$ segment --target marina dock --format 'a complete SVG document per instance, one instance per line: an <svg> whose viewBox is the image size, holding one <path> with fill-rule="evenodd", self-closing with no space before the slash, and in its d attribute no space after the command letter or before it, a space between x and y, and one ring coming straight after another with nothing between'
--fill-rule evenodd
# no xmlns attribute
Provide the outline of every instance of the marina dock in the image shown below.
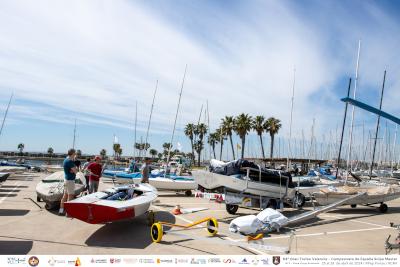
<svg viewBox="0 0 400 267"><path fill-rule="evenodd" d="M236 217L248 214L256 214L257 210L240 208L236 215L231 215L226 212L225 205L193 197L186 197L180 193L160 191L156 201L151 208L156 214L156 220L182 224L191 223L208 216L217 218L219 225L218 236L209 237L204 229L195 229L179 232L185 236L165 235L161 243L153 243L150 236L150 227L145 216L133 220L97 225L93 225L63 216L58 216L57 210L51 211L45 210L43 202L36 202L35 185L48 174L28 172L22 174L14 174L0 186L0 226L2 230L0 237L0 254L7 254L146 254L150 255L216 254L220 255L247 254L276 254L276 252L231 245L214 245L213 239L224 240L228 242L245 242L245 237L228 232L229 222ZM397 222L400 209L400 199L388 202L389 210L384 214L380 213L376 207L357 207L343 206L325 214L305 224L297 225L291 229L285 229L278 233L273 233L264 239L265 245L288 246L292 229L294 234L290 254L328 254L332 255L359 254L368 255L385 254L384 242L389 234L396 237L397 231L389 226L390 222ZM182 208L194 208L203 207L208 209L203 211L175 216L171 212L175 204L180 204ZM303 212L286 207L283 214L290 216ZM100 190L112 186L112 184L100 183ZM303 211L312 209L309 202Z"/></svg>

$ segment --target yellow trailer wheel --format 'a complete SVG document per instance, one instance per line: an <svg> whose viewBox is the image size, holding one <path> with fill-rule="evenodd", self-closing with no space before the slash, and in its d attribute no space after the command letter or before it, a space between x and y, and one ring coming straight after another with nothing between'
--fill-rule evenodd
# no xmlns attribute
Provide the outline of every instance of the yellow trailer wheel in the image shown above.
<svg viewBox="0 0 400 267"><path fill-rule="evenodd" d="M163 228L161 224L159 223L154 223L151 227L151 237L153 242L157 243L161 241L163 236Z"/></svg>
<svg viewBox="0 0 400 267"><path fill-rule="evenodd" d="M218 225L218 223L216 219L214 218L210 218L207 222L207 228L206 228L209 234L213 236L217 234L218 230L217 231Z"/></svg>

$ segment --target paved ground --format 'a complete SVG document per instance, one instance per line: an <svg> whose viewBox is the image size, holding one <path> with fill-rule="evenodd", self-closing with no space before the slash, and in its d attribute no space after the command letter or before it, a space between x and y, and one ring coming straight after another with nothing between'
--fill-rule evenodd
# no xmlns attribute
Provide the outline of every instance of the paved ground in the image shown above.
<svg viewBox="0 0 400 267"><path fill-rule="evenodd" d="M15 175L0 186L0 254L162 254L268 254L277 254L277 252L268 252L258 249L235 246L227 244L229 242L239 242L245 240L241 236L233 234L228 231L229 222L234 218L240 215L256 213L254 210L240 209L235 217L226 213L224 205L171 192L160 192L157 203L152 206L153 211L157 211L156 219L183 224L192 222L208 216L215 217L219 223L220 235L216 237L208 237L205 229L196 229L178 232L187 236L166 235L161 243L152 243L150 236L150 229L146 222L146 216L129 221L120 222L103 225L92 225L73 219L59 216L54 212L50 212L44 209L44 202L35 203L36 199L35 186L45 174L27 173L20 175ZM385 254L383 242L390 233L394 237L398 232L389 226L389 222L400 223L400 199L388 203L389 209L388 213L384 214L379 213L375 207L359 207L355 209L345 206L321 216L305 225L300 225L292 229L295 233L291 249L291 254ZM265 245L288 246L290 230L286 230L279 233L275 233L265 239ZM190 214L173 216L170 212L178 202L183 208L202 207L207 207L208 210ZM298 212L287 208L285 215L290 216ZM101 184L102 188L111 186L107 184ZM225 244L220 244L221 240L228 240ZM191 240L190 236L200 238Z"/></svg>

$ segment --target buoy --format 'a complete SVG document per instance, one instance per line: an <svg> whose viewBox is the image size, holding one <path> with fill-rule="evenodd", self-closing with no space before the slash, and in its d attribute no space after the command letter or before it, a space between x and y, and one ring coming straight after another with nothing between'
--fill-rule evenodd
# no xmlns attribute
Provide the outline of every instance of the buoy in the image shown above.
<svg viewBox="0 0 400 267"><path fill-rule="evenodd" d="M177 215L178 215L182 214L181 209L179 204L177 205L176 206L172 211L172 214Z"/></svg>

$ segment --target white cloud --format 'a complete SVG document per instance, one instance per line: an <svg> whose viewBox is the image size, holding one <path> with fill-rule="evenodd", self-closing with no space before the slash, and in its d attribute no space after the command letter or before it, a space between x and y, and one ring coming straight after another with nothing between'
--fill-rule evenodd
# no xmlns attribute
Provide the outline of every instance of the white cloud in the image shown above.
<svg viewBox="0 0 400 267"><path fill-rule="evenodd" d="M363 46L360 71L360 88L379 87L384 66L389 66L391 71L387 104L392 112L398 112L399 108L393 106L400 95L395 88L399 85L400 63L396 48L399 44L399 30L396 21L371 4L364 5L362 17L355 17L341 7L335 6L333 15L327 16L327 6L318 4L322 11L314 20L311 15L306 16L290 2L274 1L249 3L242 11L221 13L221 9L206 8L205 12L193 10L182 19L181 24L140 2L132 1L3 1L0 5L0 87L15 91L19 99L44 103L45 107L33 110L26 110L22 107L14 110L16 118L32 117L51 122L67 121L77 113L83 123L107 125L113 127L132 129L135 101L139 101L139 117L142 126L146 125L156 78L160 82L155 105L152 126L153 133L171 133L184 66L189 64L179 120L180 126L190 121L196 121L201 106L208 98L211 124L214 129L222 116L244 112L254 115L276 116L282 120L284 125L282 132L285 136L288 130L293 67L296 66L295 133L298 138L302 128L308 129L314 116L317 120L318 132L320 136L328 128L333 129L342 116L342 105L338 103L337 94L347 88L335 88L343 76L353 75L355 63L356 47L358 38L363 38ZM197 26L188 30L183 27L190 19L192 14ZM373 27L364 27L364 21L372 20ZM5 97L8 92L1 90L0 95Z"/></svg>

